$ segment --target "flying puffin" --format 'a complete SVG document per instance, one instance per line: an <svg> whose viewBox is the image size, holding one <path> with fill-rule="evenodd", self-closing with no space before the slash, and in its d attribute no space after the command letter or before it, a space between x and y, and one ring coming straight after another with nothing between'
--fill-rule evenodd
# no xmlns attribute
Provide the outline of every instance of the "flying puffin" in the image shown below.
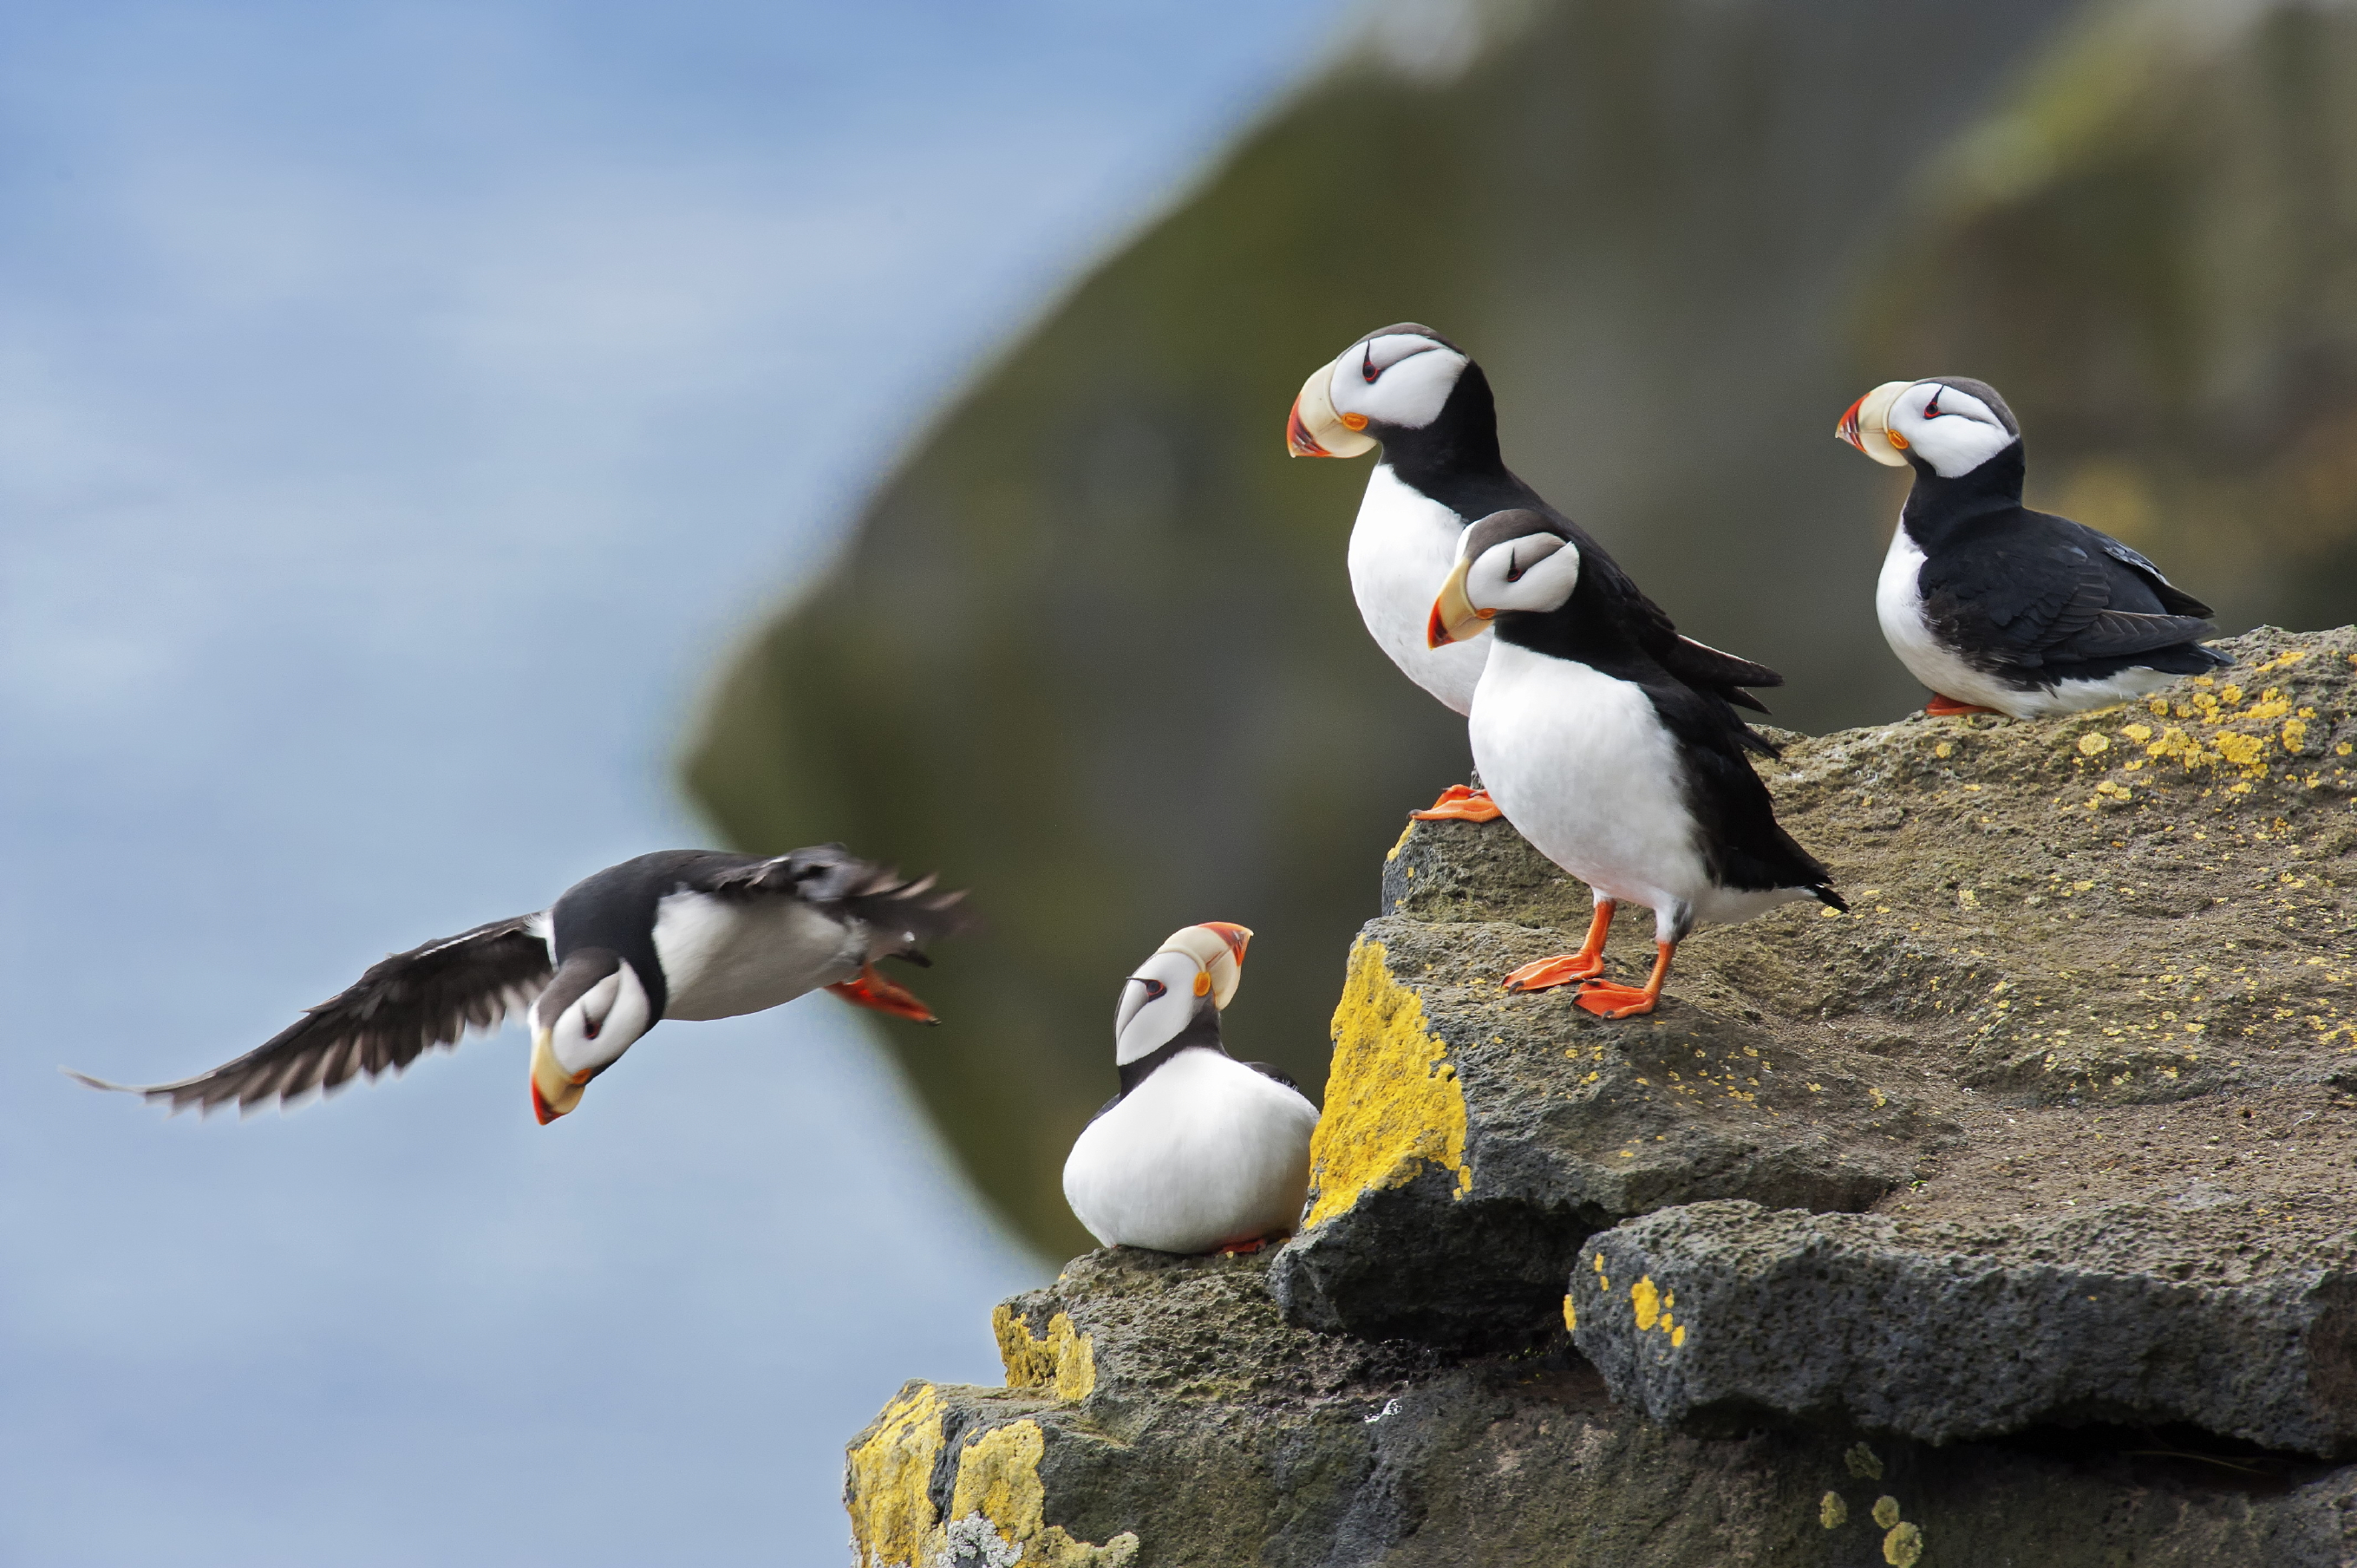
<svg viewBox="0 0 2357 1568"><path fill-rule="evenodd" d="M207 1111L233 1100L245 1112L404 1068L429 1047L454 1047L470 1027L493 1031L512 1008L527 1005L533 1043L529 1079L533 1112L543 1125L576 1109L586 1086L662 1018L714 1019L767 1010L822 986L855 1004L924 1023L938 1021L920 1000L873 967L884 956L927 963L920 944L964 928L960 894L934 894L931 876L912 882L831 843L766 859L703 850L654 852L597 872L566 890L548 910L492 922L389 957L258 1048L198 1077L154 1086L118 1085L67 1070L86 1085Z"/></svg>
<svg viewBox="0 0 2357 1568"><path fill-rule="evenodd" d="M1812 897L1836 910L1847 908L1821 865L1781 828L1745 752L1777 753L1737 715L1726 691L1683 675L1685 644L1621 569L1579 529L1558 517L1518 508L1486 516L1466 530L1457 561L1430 611L1427 636L1436 648L1493 632L1495 640L1475 694L1469 729L1477 767L1503 815L1530 843L1594 890L1594 919L1581 950L1519 968L1503 982L1512 992L1584 983L1577 1005L1609 1019L1652 1012L1677 947L1697 922L1740 922L1789 901ZM1611 918L1621 901L1655 910L1657 958L1647 984L1635 988L1598 980Z"/></svg>
<svg viewBox="0 0 2357 1568"><path fill-rule="evenodd" d="M1288 413L1286 440L1291 456L1350 457L1381 447L1350 538L1348 564L1354 596L1374 640L1404 672L1450 709L1469 715L1487 653L1486 645L1454 641L1431 645L1426 635L1430 606L1455 562L1467 523L1501 510L1528 509L1562 521L1560 515L1502 464L1492 392L1480 367L1438 333L1422 325L1403 322L1368 334L1310 375ZM1774 671L1677 638L1666 618L1646 603L1671 643L1659 655L1677 676L1764 714L1766 708L1741 688L1781 684ZM1500 812L1483 791L1455 785L1418 818L1494 819Z"/></svg>
<svg viewBox="0 0 2357 1568"><path fill-rule="evenodd" d="M1251 1252L1296 1228L1306 1198L1311 1134L1319 1114L1287 1075L1267 1064L1237 1061L1221 1041L1220 1014L1234 994L1251 931L1240 926L1212 921L1178 930L1125 983L1114 1021L1120 1090L1084 1128L1063 1167L1064 1192L1074 1214L1100 1242L1178 1253Z"/></svg>
<svg viewBox="0 0 2357 1568"><path fill-rule="evenodd" d="M1879 464L1914 468L1914 479L1879 576L1876 608L1886 639L1903 665L1934 693L1926 708L1932 714L1997 712L2019 719L2083 711L2148 693L2176 679L2231 665L2231 660L2195 640L2215 633L2210 607L2177 588L2144 555L2093 528L2021 506L2026 458L2017 419L1993 387L1968 378L1885 382L1853 403L1837 424L1835 435Z"/></svg>

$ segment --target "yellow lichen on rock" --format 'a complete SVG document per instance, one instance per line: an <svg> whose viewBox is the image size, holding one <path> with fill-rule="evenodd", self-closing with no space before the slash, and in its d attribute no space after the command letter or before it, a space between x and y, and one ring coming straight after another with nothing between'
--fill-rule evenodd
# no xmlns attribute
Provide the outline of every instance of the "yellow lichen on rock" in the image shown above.
<svg viewBox="0 0 2357 1568"><path fill-rule="evenodd" d="M979 1515L1007 1546L1022 1548L1017 1561L1043 1568L1118 1568L1133 1560L1140 1545L1136 1534L1125 1531L1101 1546L1073 1538L1060 1527L1044 1523L1045 1492L1038 1469L1045 1450L1045 1434L1038 1423L1023 1419L987 1432L961 1451L952 1499L950 1520L962 1520Z"/></svg>
<svg viewBox="0 0 2357 1568"><path fill-rule="evenodd" d="M931 1550L939 1525L928 1488L943 1441L943 1406L937 1390L928 1382L910 1381L848 1452L845 1496L858 1568L918 1568Z"/></svg>
<svg viewBox="0 0 2357 1568"><path fill-rule="evenodd" d="M1077 1331L1068 1313L1052 1316L1046 1337L1035 1337L1019 1314L1004 1302L994 1308L992 1321L1008 1387L1051 1389L1058 1400L1073 1403L1087 1398L1094 1387L1093 1348L1090 1337Z"/></svg>
<svg viewBox="0 0 2357 1568"><path fill-rule="evenodd" d="M1631 1287L1631 1296L1636 1325L1641 1331L1652 1330L1660 1316L1661 1299L1659 1291L1650 1277L1642 1277Z"/></svg>
<svg viewBox="0 0 2357 1568"><path fill-rule="evenodd" d="M1305 1228L1316 1226L1349 1209L1368 1191L1405 1185L1428 1166L1453 1173L1458 1197L1470 1187L1471 1173L1464 1159L1467 1109L1446 1043L1428 1028L1420 998L1392 977L1382 943L1361 940L1352 948L1345 987L1332 1021L1335 1048L1323 1112L1312 1139L1311 1204Z"/></svg>
<svg viewBox="0 0 2357 1568"><path fill-rule="evenodd" d="M1889 1529L1883 1542L1883 1554L1886 1563L1893 1568L1916 1568L1922 1556L1924 1548L1922 1533L1919 1526L1911 1522L1900 1522Z"/></svg>
<svg viewBox="0 0 2357 1568"><path fill-rule="evenodd" d="M1836 1492L1829 1489L1824 1493L1820 1502L1819 1517L1822 1527L1828 1530L1838 1529L1848 1520L1848 1509L1846 1500Z"/></svg>

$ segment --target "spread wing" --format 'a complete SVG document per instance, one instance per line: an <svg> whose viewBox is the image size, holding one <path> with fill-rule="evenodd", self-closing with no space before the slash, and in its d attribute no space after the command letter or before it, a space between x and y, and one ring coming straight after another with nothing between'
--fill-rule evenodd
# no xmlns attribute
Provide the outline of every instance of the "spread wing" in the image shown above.
<svg viewBox="0 0 2357 1568"><path fill-rule="evenodd" d="M303 1018L255 1049L198 1077L157 1085L118 1085L67 1069L70 1075L93 1088L135 1093L179 1110L194 1103L205 1112L233 1100L242 1111L339 1088L351 1079L400 1071L430 1047L455 1046L469 1028L494 1029L511 1010L527 1006L552 973L544 915L534 914L490 923L382 960L348 990L307 1010Z"/></svg>
<svg viewBox="0 0 2357 1568"><path fill-rule="evenodd" d="M1957 628L1966 641L2005 661L2027 668L2136 657L2212 635L2205 607L2170 586L2140 554L2091 528L2023 510L1998 522L1975 549L1943 553L1927 562L1918 581L1932 622ZM2197 609L2201 614L2173 613L2171 605Z"/></svg>
<svg viewBox="0 0 2357 1568"><path fill-rule="evenodd" d="M935 876L904 879L896 869L856 857L838 843L803 848L767 860L716 857L686 878L687 886L719 897L795 897L826 911L859 919L880 932L897 934L902 946L899 955L924 964L923 943L971 929L972 918L961 906L964 892L934 892Z"/></svg>

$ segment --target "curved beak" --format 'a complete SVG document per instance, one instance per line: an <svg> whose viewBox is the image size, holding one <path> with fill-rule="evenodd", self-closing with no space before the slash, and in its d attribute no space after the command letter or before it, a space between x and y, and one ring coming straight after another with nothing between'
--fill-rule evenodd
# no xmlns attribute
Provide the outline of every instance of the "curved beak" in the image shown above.
<svg viewBox="0 0 2357 1568"><path fill-rule="evenodd" d="M1488 630L1496 612L1476 608L1471 603L1465 587L1470 563L1460 559L1445 581L1432 608L1427 627L1427 648L1436 649L1453 642L1467 641Z"/></svg>
<svg viewBox="0 0 2357 1568"><path fill-rule="evenodd" d="M1378 442L1362 433L1367 421L1363 415L1336 413L1329 393L1332 360L1312 372L1290 407L1286 424L1286 448L1291 456L1349 457L1372 450Z"/></svg>
<svg viewBox="0 0 2357 1568"><path fill-rule="evenodd" d="M579 1103L586 1083L593 1074L586 1071L577 1075L568 1073L560 1064L553 1047L553 1030L544 1028L535 1030L530 1073L532 1104L537 1122L544 1126L574 1110Z"/></svg>
<svg viewBox="0 0 2357 1568"><path fill-rule="evenodd" d="M1899 395L1914 382L1902 381L1882 383L1855 402L1837 423L1836 438L1845 441L1878 464L1904 467L1910 463L1904 453L1907 442L1888 428L1888 414Z"/></svg>

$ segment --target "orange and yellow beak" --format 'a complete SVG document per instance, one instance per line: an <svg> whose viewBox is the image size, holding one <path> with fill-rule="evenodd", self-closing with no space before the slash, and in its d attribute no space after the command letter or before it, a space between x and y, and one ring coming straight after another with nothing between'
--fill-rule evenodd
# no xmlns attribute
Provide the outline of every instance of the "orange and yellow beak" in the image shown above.
<svg viewBox="0 0 2357 1568"><path fill-rule="evenodd" d="M1437 649L1450 643L1469 640L1489 629L1497 611L1474 607L1465 587L1470 563L1460 559L1446 579L1431 610L1427 627L1427 648Z"/></svg>
<svg viewBox="0 0 2357 1568"><path fill-rule="evenodd" d="M531 1099L537 1122L544 1126L577 1108L586 1083L594 1076L594 1072L568 1073L562 1066L554 1051L552 1031L543 1029L535 1031L530 1073Z"/></svg>
<svg viewBox="0 0 2357 1568"><path fill-rule="evenodd" d="M1379 445L1374 438L1362 434L1369 421L1362 414L1336 413L1329 395L1333 364L1330 360L1310 375L1289 410L1286 424L1286 448L1291 456L1348 457L1361 455Z"/></svg>
<svg viewBox="0 0 2357 1568"><path fill-rule="evenodd" d="M1889 428L1888 414L1900 395L1915 382L1903 381L1882 383L1852 403L1837 424L1835 435L1875 461L1891 467L1908 467L1905 438Z"/></svg>

